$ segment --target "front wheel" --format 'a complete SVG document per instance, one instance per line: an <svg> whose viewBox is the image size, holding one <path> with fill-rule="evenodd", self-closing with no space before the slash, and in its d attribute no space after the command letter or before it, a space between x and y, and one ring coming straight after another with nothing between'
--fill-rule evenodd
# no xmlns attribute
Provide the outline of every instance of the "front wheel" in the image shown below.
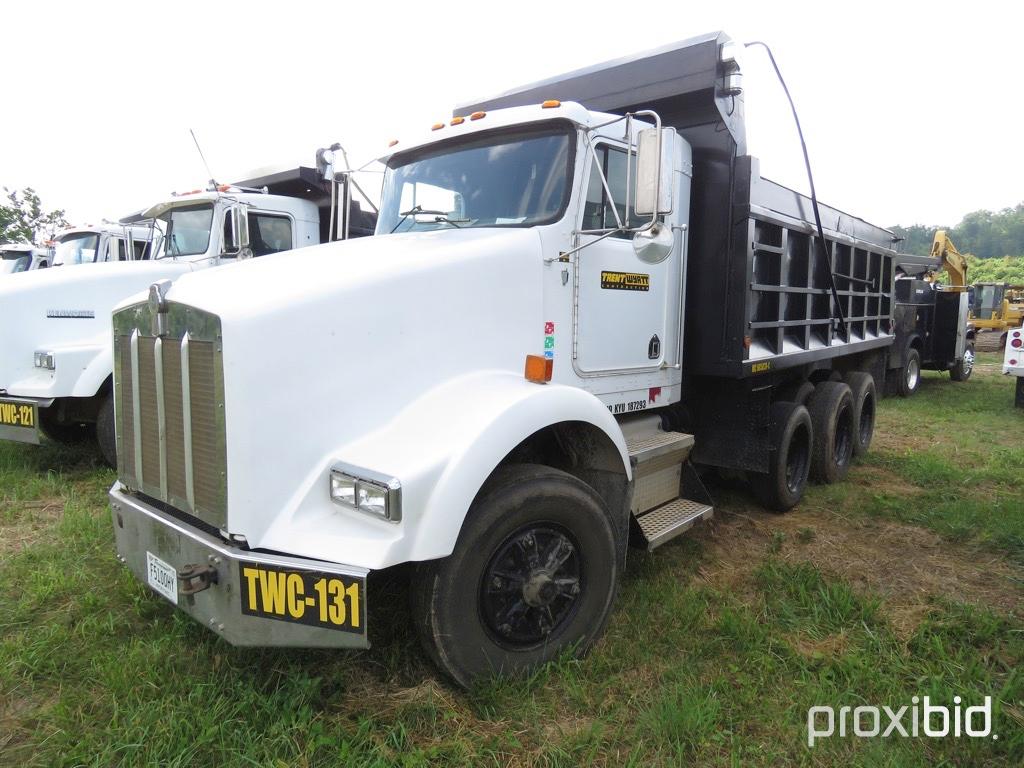
<svg viewBox="0 0 1024 768"><path fill-rule="evenodd" d="M451 556L419 565L412 592L413 613L422 644L437 666L461 686L469 687L475 680L496 675L520 676L569 649L582 655L602 634L614 600L619 572L614 526L604 503L592 488L560 470L534 465L515 465L499 470L480 493L470 509Z"/></svg>
<svg viewBox="0 0 1024 768"><path fill-rule="evenodd" d="M903 366L900 372L899 379L897 383L898 393L901 397L909 397L913 395L919 387L921 378L921 361L920 354L916 348L909 348L906 352Z"/></svg>
<svg viewBox="0 0 1024 768"><path fill-rule="evenodd" d="M966 342L964 356L960 359L950 371L950 376L951 380L959 382L967 381L970 377L974 366L975 356L975 345L973 340Z"/></svg>

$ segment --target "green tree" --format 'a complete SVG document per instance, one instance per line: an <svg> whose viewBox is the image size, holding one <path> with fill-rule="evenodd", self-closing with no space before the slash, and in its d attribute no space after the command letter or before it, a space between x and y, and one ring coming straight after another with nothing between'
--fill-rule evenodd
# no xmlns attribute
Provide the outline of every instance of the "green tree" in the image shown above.
<svg viewBox="0 0 1024 768"><path fill-rule="evenodd" d="M39 196L30 186L20 191L10 191L7 187L3 187L4 199L0 207L0 242L39 242L49 238L59 229L69 226L63 209L44 212Z"/></svg>

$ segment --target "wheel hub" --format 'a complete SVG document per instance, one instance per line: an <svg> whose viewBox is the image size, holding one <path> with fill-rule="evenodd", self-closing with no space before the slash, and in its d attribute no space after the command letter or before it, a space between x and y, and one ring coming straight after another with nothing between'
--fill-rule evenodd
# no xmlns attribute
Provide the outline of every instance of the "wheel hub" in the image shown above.
<svg viewBox="0 0 1024 768"><path fill-rule="evenodd" d="M484 625L499 642L512 647L523 648L539 644L565 623L574 612L581 594L581 562L578 548L569 533L560 527L543 525L523 528L509 536L496 550L484 571L481 585L480 612Z"/></svg>

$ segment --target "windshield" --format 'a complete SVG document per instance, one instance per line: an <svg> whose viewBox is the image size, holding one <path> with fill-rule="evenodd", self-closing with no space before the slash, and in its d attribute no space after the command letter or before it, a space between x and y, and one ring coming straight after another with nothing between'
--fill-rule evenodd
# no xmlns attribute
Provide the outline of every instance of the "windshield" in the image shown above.
<svg viewBox="0 0 1024 768"><path fill-rule="evenodd" d="M99 243L99 235L94 233L76 233L62 237L56 244L53 261L53 266L92 263L96 261Z"/></svg>
<svg viewBox="0 0 1024 768"><path fill-rule="evenodd" d="M31 257L29 253L22 251L4 251L0 253L0 274L7 274L25 271L29 268Z"/></svg>
<svg viewBox="0 0 1024 768"><path fill-rule="evenodd" d="M167 230L165 244L166 256L182 256L202 254L206 253L209 245L213 215L213 204L200 204L191 206L171 209L162 219L167 220Z"/></svg>
<svg viewBox="0 0 1024 768"><path fill-rule="evenodd" d="M529 226L553 221L561 215L568 202L572 154L571 129L548 126L539 129L475 136L458 143L394 157L386 169L377 234L415 230L460 227Z"/></svg>

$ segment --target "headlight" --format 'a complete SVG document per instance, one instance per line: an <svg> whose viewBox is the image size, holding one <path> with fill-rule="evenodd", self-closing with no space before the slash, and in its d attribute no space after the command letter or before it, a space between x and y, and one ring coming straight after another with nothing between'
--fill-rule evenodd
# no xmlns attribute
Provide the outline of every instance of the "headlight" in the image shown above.
<svg viewBox="0 0 1024 768"><path fill-rule="evenodd" d="M34 354L34 367L49 370L55 370L55 363L53 353L51 352L36 351Z"/></svg>
<svg viewBox="0 0 1024 768"><path fill-rule="evenodd" d="M346 465L339 465L330 471L330 492L333 502L394 522L401 520L401 484L396 478Z"/></svg>

